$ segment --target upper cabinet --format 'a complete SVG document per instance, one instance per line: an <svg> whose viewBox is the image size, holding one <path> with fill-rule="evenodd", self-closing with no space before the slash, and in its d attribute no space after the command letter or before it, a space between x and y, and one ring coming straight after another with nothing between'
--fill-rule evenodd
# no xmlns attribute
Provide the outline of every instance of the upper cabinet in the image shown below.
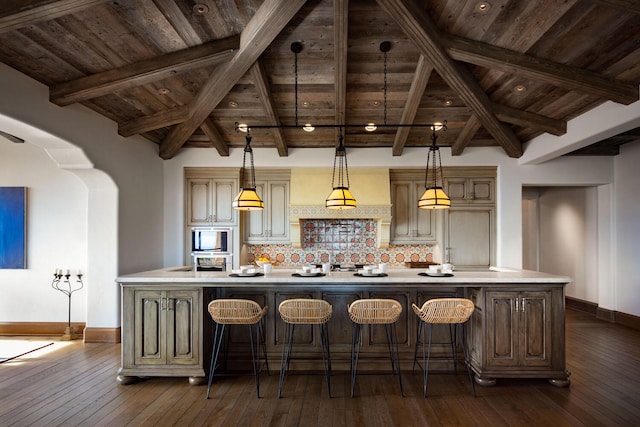
<svg viewBox="0 0 640 427"><path fill-rule="evenodd" d="M444 188L451 201L452 205L487 204L495 204L495 168L466 168L462 170L455 169L455 170L446 169L447 173L445 179Z"/></svg>
<svg viewBox="0 0 640 427"><path fill-rule="evenodd" d="M255 175L261 179L256 179L256 191L265 204L264 210L247 211L242 213L245 232L245 242L253 244L270 243L285 243L290 242L289 205L289 192L290 172L281 170L257 170Z"/></svg>
<svg viewBox="0 0 640 427"><path fill-rule="evenodd" d="M238 224L238 214L232 207L233 200L239 190L239 169L235 168L185 168L186 225L191 226L205 226L209 225L232 226Z"/></svg>
<svg viewBox="0 0 640 427"><path fill-rule="evenodd" d="M390 176L392 212L390 244L420 244L437 243L440 233L442 213L438 210L424 209L418 209L418 200L424 191L424 171L416 170L391 170Z"/></svg>

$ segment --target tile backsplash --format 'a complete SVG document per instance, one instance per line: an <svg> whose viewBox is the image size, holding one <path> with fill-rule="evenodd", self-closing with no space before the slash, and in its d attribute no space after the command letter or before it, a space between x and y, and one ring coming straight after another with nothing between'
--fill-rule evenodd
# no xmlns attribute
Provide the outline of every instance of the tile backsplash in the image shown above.
<svg viewBox="0 0 640 427"><path fill-rule="evenodd" d="M301 249L295 249L289 244L274 244L252 245L248 247L249 263L260 257L268 257L274 264L286 266L297 266L322 262L341 263L372 264L386 262L393 266L403 266L406 261L433 261L434 246L426 245L391 245L385 249L376 248L376 221L369 219L301 219Z"/></svg>

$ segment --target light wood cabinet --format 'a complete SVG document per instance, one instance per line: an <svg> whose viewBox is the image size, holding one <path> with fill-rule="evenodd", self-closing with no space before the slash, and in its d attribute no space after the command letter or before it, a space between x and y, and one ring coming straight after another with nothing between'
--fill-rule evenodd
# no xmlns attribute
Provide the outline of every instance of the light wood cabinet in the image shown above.
<svg viewBox="0 0 640 427"><path fill-rule="evenodd" d="M451 201L452 205L461 204L495 204L495 178L491 177L456 177L445 178L445 190Z"/></svg>
<svg viewBox="0 0 640 427"><path fill-rule="evenodd" d="M267 179L256 180L256 191L265 204L264 210L260 210L243 212L243 222L245 230L245 242L254 244L265 243L285 243L290 241L289 232L290 227L289 220L289 172L276 172L266 173L261 171L255 173L261 176L267 176Z"/></svg>
<svg viewBox="0 0 640 427"><path fill-rule="evenodd" d="M186 225L191 226L209 226L213 225L228 226L237 225L237 213L232 207L233 200L239 190L238 170L225 168L185 168L185 175Z"/></svg>
<svg viewBox="0 0 640 427"><path fill-rule="evenodd" d="M200 382L204 376L202 356L202 338L201 334L202 320L202 288L178 290L169 288L159 289L142 289L124 288L122 296L122 356L123 364L119 374L119 380L126 383L130 377L151 375L174 376L189 376L191 381Z"/></svg>
<svg viewBox="0 0 640 427"><path fill-rule="evenodd" d="M390 180L392 211L390 244L436 244L441 237L442 212L440 210L418 209L418 201L424 191L424 177L418 178L421 172L416 170L406 171L391 171Z"/></svg>
<svg viewBox="0 0 640 427"><path fill-rule="evenodd" d="M495 207L478 207L472 206L463 208L453 207L445 211L445 217L444 260L453 263L457 268L474 269L486 269L495 264Z"/></svg>

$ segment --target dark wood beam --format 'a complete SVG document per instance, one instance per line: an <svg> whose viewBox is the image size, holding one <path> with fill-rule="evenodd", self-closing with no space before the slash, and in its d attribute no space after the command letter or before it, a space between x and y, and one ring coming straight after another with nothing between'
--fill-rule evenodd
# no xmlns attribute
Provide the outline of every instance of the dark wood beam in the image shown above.
<svg viewBox="0 0 640 427"><path fill-rule="evenodd" d="M418 62L407 98L400 122L400 124L413 124L421 100L425 91L433 69L432 65L426 61L425 57L421 55ZM397 130L392 148L392 155L397 157L401 155L411 130L409 127L401 127Z"/></svg>
<svg viewBox="0 0 640 427"><path fill-rule="evenodd" d="M447 46L446 50L453 59L496 70L518 75L568 89L600 97L627 105L638 100L640 96L637 84L613 79L582 69L539 58L491 45L461 38L448 36L444 39Z"/></svg>
<svg viewBox="0 0 640 427"><path fill-rule="evenodd" d="M152 115L139 118L119 125L118 132L122 137L127 137L172 125L182 123L189 116L189 107L185 105L168 110L165 110Z"/></svg>
<svg viewBox="0 0 640 427"><path fill-rule="evenodd" d="M348 0L334 0L334 74L335 108L335 124L341 124L346 123L347 63L348 37ZM336 128L336 145L338 134L342 131Z"/></svg>
<svg viewBox="0 0 640 427"><path fill-rule="evenodd" d="M510 107L498 104L493 104L493 108L496 115L499 119L505 122L525 127L537 128L554 135L558 136L566 134L567 130L567 124L565 120L559 120L531 112L515 109Z"/></svg>
<svg viewBox="0 0 640 427"><path fill-rule="evenodd" d="M195 69L220 63L230 61L240 47L240 36L234 36L195 47L174 52L158 57L138 62L116 69L95 74L57 85L51 88L50 95L51 102L62 106L105 95L115 91L156 81Z"/></svg>
<svg viewBox="0 0 640 427"><path fill-rule="evenodd" d="M156 6L159 9L176 32L183 40L187 46L195 46L203 44L200 36L191 24L187 16L182 11L175 0L153 0L153 2Z"/></svg>
<svg viewBox="0 0 640 427"><path fill-rule="evenodd" d="M510 157L522 157L522 144L510 128L496 118L492 110L492 104L488 97L472 74L460 64L451 59L443 47L443 41L439 31L436 26L427 15L424 9L420 8L415 2L408 0L376 0L388 14L403 30L414 43L420 52L431 62L435 69L451 89L457 92L460 97L478 118L483 127L492 135Z"/></svg>
<svg viewBox="0 0 640 427"><path fill-rule="evenodd" d="M302 6L306 0L265 0L256 12L243 31L241 37L240 49L231 61L221 65L216 68L190 105L190 114L186 121L174 127L160 144L160 156L164 159L170 159L175 155L189 137L203 122L224 97L257 60L264 51Z"/></svg>
<svg viewBox="0 0 640 427"><path fill-rule="evenodd" d="M637 14L640 14L640 2L637 0L587 0L592 3L607 7Z"/></svg>
<svg viewBox="0 0 640 427"><path fill-rule="evenodd" d="M91 7L95 7L108 0L3 0L0 4L0 33L2 33L26 27L39 22L51 20L59 17L75 13Z"/></svg>
<svg viewBox="0 0 640 427"><path fill-rule="evenodd" d="M229 156L229 148L224 139L211 119L206 119L200 127L205 134L211 142L211 143L217 151L219 155L224 157Z"/></svg>
<svg viewBox="0 0 640 427"><path fill-rule="evenodd" d="M451 148L451 152L453 156L461 155L463 151L470 143L478 129L481 127L481 123L478 120L475 115L471 115L469 119L463 128L458 135L456 141L452 144Z"/></svg>
<svg viewBox="0 0 640 427"><path fill-rule="evenodd" d="M266 115L268 124L274 126L280 126L281 122L274 103L270 86L266 72L260 61L258 59L251 69L251 75L257 92L260 99ZM288 148L283 128L272 128L272 133L278 153L282 157L288 156Z"/></svg>

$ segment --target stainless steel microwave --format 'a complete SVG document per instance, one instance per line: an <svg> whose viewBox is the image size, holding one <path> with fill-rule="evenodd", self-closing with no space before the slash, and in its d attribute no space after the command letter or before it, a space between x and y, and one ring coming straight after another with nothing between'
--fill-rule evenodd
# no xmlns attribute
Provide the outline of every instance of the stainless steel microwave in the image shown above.
<svg viewBox="0 0 640 427"><path fill-rule="evenodd" d="M232 243L232 228L205 227L193 227L191 230L191 253L215 253L228 254L233 252Z"/></svg>

